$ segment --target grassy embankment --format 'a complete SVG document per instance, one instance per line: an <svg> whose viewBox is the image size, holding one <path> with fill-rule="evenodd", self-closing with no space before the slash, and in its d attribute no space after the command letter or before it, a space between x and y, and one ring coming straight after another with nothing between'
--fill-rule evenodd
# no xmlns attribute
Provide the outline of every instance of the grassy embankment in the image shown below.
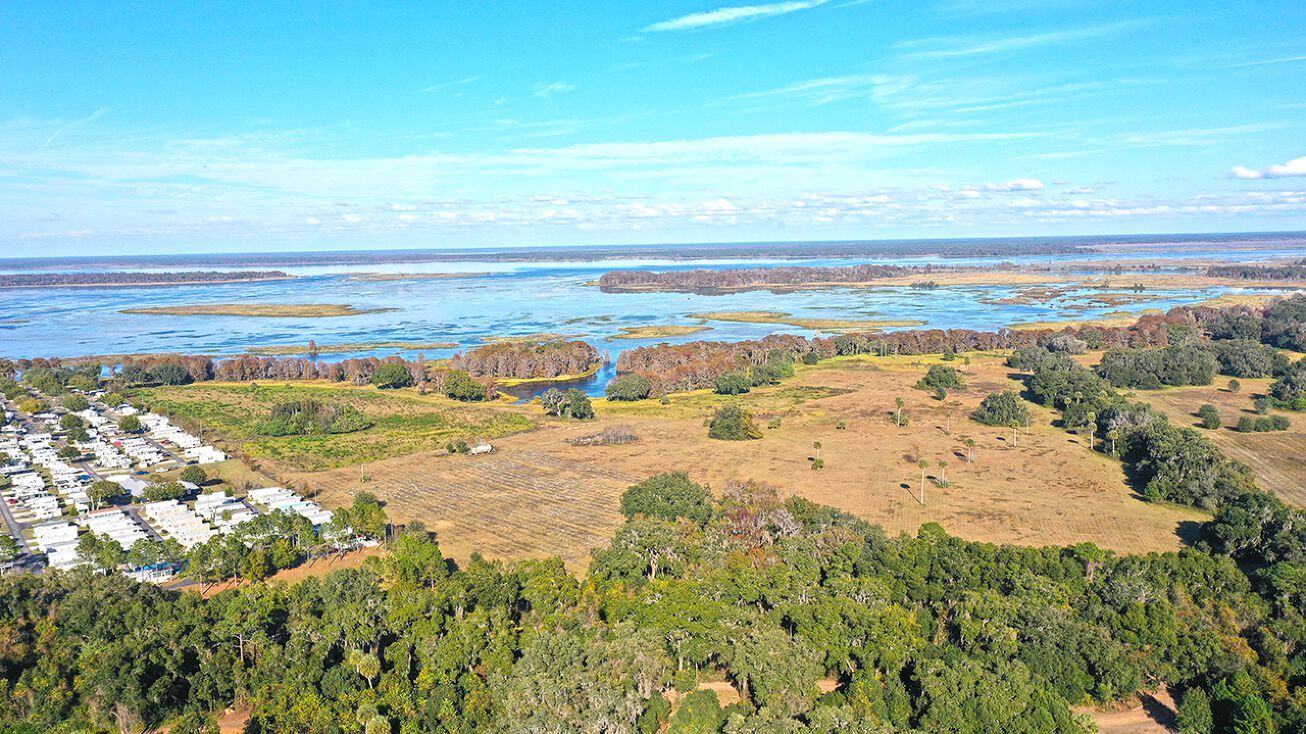
<svg viewBox="0 0 1306 734"><path fill-rule="evenodd" d="M153 410L170 415L183 425L204 431L229 449L241 451L273 469L314 471L352 465L442 448L447 441L455 439L489 439L532 428L534 424L527 416L486 405L462 404L441 396L419 395L411 391L383 391L370 387L343 386L330 383L263 384L235 383L205 383L185 386L149 388L138 391L136 396ZM278 403L309 400L355 407L374 422L370 428L349 434L271 437L257 435L256 427Z"/></svg>

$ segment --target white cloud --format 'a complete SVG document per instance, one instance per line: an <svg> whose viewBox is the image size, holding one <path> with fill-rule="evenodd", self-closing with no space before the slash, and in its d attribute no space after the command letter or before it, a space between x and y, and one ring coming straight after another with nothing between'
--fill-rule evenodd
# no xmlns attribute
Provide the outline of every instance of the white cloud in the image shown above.
<svg viewBox="0 0 1306 734"><path fill-rule="evenodd" d="M1044 185L1041 180L1032 178L1022 178L999 183L985 183L984 188L989 191L1002 192L1023 192L1040 191L1044 189Z"/></svg>
<svg viewBox="0 0 1306 734"><path fill-rule="evenodd" d="M1250 169L1240 165L1231 169L1230 174L1233 178L1249 180L1264 179L1272 179L1292 177L1306 177L1306 155L1289 161L1283 164L1276 164L1260 170Z"/></svg>
<svg viewBox="0 0 1306 734"><path fill-rule="evenodd" d="M965 38L931 38L899 43L898 47L903 49L920 47L939 46L904 54L904 58L913 59L954 58L1012 51L1116 34L1146 25L1146 21L1126 21L1117 23L1014 37L981 39Z"/></svg>
<svg viewBox="0 0 1306 734"><path fill-rule="evenodd" d="M723 7L710 11L692 13L649 25L641 30L647 32L675 31L697 29L734 23L753 21L812 8L825 4L829 0L792 0L790 1L758 5Z"/></svg>
<svg viewBox="0 0 1306 734"><path fill-rule="evenodd" d="M563 82L541 82L535 84L533 88L533 96L545 99L551 98L553 95L572 91L576 89L575 85Z"/></svg>
<svg viewBox="0 0 1306 734"><path fill-rule="evenodd" d="M477 81L482 77L476 76L472 76L456 80L438 83L420 89L418 93L428 93L452 87L466 85Z"/></svg>

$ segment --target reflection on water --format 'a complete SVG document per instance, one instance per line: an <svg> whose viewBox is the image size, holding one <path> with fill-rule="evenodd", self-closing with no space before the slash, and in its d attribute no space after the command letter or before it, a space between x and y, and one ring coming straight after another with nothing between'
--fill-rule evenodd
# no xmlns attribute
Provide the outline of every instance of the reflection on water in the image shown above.
<svg viewBox="0 0 1306 734"><path fill-rule="evenodd" d="M512 387L500 388L500 391L516 398L518 403L528 403L534 400L549 389L556 388L562 390L574 388L582 390L591 397L598 397L604 395L604 386L616 376L615 361L605 363L592 375L576 379L526 383Z"/></svg>

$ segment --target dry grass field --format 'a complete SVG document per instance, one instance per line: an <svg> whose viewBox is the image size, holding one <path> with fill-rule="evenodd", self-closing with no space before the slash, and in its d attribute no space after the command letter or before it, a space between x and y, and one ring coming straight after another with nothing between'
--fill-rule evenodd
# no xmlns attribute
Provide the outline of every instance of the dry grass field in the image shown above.
<svg viewBox="0 0 1306 734"><path fill-rule="evenodd" d="M966 417L987 393L1014 386L1000 355L974 356L967 372L968 387L941 401L911 386L937 358L838 358L800 369L795 379L733 399L703 391L672 396L669 406L653 401L625 405L596 401L598 420L584 423L549 420L538 430L495 439L496 452L486 457L444 456L428 451L366 464L364 482L358 468L289 474L282 480L308 483L327 505L345 504L361 488L382 496L395 520L419 519L440 533L442 547L456 559L477 551L492 557L562 556L573 567L584 566L591 548L605 542L619 524L618 497L629 484L660 471L681 470L719 490L730 480L764 480L783 491L851 511L894 532L914 533L924 522L937 522L954 534L975 540L1029 544L1071 544L1088 540L1121 552L1175 549L1205 516L1197 511L1144 503L1126 484L1118 462L1082 447L1078 440L1051 425L1053 414L1036 406L1030 432L982 427ZM757 441L726 442L707 439L703 422L719 404L735 399L754 412L765 436ZM622 446L576 446L570 440L615 425L632 426L641 440ZM895 397L902 396L912 423L901 430L891 420ZM930 461L922 506L918 458ZM948 487L938 486L939 460L947 461ZM811 469L817 440L825 469ZM540 420L538 405L513 407ZM974 464L967 462L966 438L974 439ZM773 416L781 418L779 428L766 428Z"/></svg>
<svg viewBox="0 0 1306 734"><path fill-rule="evenodd" d="M1219 377L1215 386L1172 388L1156 391L1139 391L1138 396L1165 412L1176 425L1198 426L1196 411L1204 404L1212 404L1219 410L1224 427L1214 431L1198 429L1209 438L1228 456L1244 463L1253 469L1260 485L1285 501L1300 507L1306 507L1306 415L1284 412L1294 423L1287 431L1263 433L1240 433L1229 428L1243 416L1257 416L1252 403L1256 396L1266 394L1271 379L1242 379L1240 392L1233 394L1222 386L1228 381Z"/></svg>

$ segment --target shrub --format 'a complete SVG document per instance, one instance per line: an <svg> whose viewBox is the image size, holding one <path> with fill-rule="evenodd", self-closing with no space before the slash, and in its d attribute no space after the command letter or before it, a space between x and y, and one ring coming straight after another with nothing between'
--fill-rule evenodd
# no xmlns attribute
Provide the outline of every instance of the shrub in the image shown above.
<svg viewBox="0 0 1306 734"><path fill-rule="evenodd" d="M1087 342L1079 339L1068 333L1063 332L1053 335L1042 342L1044 348L1050 352L1069 354L1082 354L1086 352L1089 346Z"/></svg>
<svg viewBox="0 0 1306 734"><path fill-rule="evenodd" d="M70 411L77 412L85 410L89 407L89 402L84 396L74 394L69 395L62 399L62 404L64 408Z"/></svg>
<svg viewBox="0 0 1306 734"><path fill-rule="evenodd" d="M1029 418L1029 410L1017 393L1010 391L1004 391L986 396L979 406L972 414L972 418L981 424L993 426L1013 427L1025 424Z"/></svg>
<svg viewBox="0 0 1306 734"><path fill-rule="evenodd" d="M710 438L722 440L749 440L761 438L761 433L754 422L751 414L736 405L732 404L719 407L709 422L709 430L708 434Z"/></svg>
<svg viewBox="0 0 1306 734"><path fill-rule="evenodd" d="M814 365L818 363L820 358L815 352L810 351L803 354L800 361L805 365Z"/></svg>
<svg viewBox="0 0 1306 734"><path fill-rule="evenodd" d="M66 431L76 428L80 428L84 426L84 424L81 418L73 414L64 414L59 421L60 428Z"/></svg>
<svg viewBox="0 0 1306 734"><path fill-rule="evenodd" d="M372 422L355 407L321 403L308 399L281 403L274 406L267 419L256 424L255 432L266 437L341 434L363 430L372 426Z"/></svg>
<svg viewBox="0 0 1306 734"><path fill-rule="evenodd" d="M1241 383L1236 379L1231 379L1228 383L1227 388L1230 393L1238 393L1241 388Z"/></svg>
<svg viewBox="0 0 1306 734"><path fill-rule="evenodd" d="M372 376L372 384L381 389L394 389L408 387L414 384L412 374L406 365L400 362L389 361L378 365Z"/></svg>
<svg viewBox="0 0 1306 734"><path fill-rule="evenodd" d="M919 389L938 390L954 389L964 387L964 381L959 372L954 368L942 365L931 365L925 376L914 385Z"/></svg>
<svg viewBox="0 0 1306 734"><path fill-rule="evenodd" d="M487 399L488 394L485 386L477 382L464 370L452 370L445 376L444 385L444 391L447 397L458 401L469 402L483 401Z"/></svg>
<svg viewBox="0 0 1306 734"><path fill-rule="evenodd" d="M748 376L742 373L734 372L722 375L715 380L714 385L714 392L718 394L727 395L737 395L747 393L751 390L752 384Z"/></svg>
<svg viewBox="0 0 1306 734"><path fill-rule="evenodd" d="M540 401L547 414L565 418L590 419L595 415L590 398L582 391L574 388L563 391L551 387L540 396Z"/></svg>
<svg viewBox="0 0 1306 734"><path fill-rule="evenodd" d="M646 399L650 396L652 389L652 384L650 380L642 375L636 374L628 374L619 376L610 382L605 388L605 395L609 400L618 401L636 401Z"/></svg>
<svg viewBox="0 0 1306 734"><path fill-rule="evenodd" d="M1222 422L1218 410L1212 404L1204 404L1199 409L1197 413L1202 422L1203 427L1210 430L1215 430L1221 428Z"/></svg>
<svg viewBox="0 0 1306 734"><path fill-rule="evenodd" d="M186 482L197 485L202 485L208 480L208 476L206 472L202 467L196 465L192 465L187 467L179 474L179 481Z"/></svg>
<svg viewBox="0 0 1306 734"><path fill-rule="evenodd" d="M139 418L135 415L129 415L122 418L119 422L119 429L124 432L131 433L139 432L142 428Z"/></svg>

